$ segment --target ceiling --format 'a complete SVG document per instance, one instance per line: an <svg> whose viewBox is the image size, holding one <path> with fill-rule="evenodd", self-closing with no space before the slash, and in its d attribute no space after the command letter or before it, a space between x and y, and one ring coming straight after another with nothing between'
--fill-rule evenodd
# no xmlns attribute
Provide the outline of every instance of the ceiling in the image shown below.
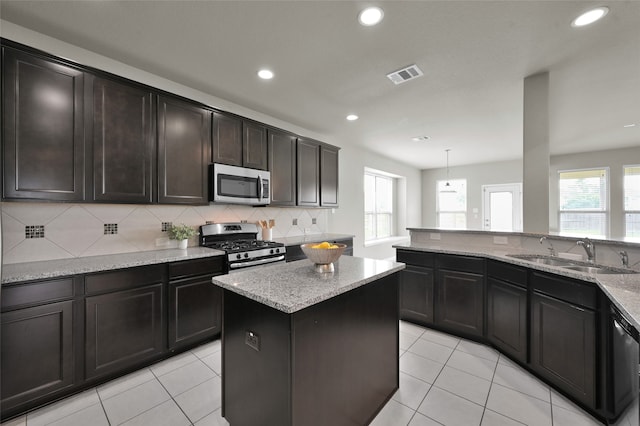
<svg viewBox="0 0 640 426"><path fill-rule="evenodd" d="M626 1L410 1L19 1L1 0L0 18L320 134L341 146L358 145L421 169L445 166L445 149L451 149L450 165L460 165L522 158L523 78L547 70L550 77L549 109L551 153L560 154L640 145L640 1ZM590 7L604 4L610 8L608 16L591 26L577 29L569 26L572 19ZM387 79L385 74L414 63L421 68L425 76L396 86ZM374 4L384 8L384 21L375 27L362 27L356 19L360 8ZM275 71L274 80L260 81L255 74L263 66ZM351 112L361 118L351 123L344 119ZM430 136L429 141L413 142L415 136ZM635 122L637 127L622 127Z"/></svg>

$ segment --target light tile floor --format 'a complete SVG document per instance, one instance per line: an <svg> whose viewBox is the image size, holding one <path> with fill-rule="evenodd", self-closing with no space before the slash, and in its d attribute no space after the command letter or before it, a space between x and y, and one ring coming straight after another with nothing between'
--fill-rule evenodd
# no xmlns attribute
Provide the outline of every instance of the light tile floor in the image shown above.
<svg viewBox="0 0 640 426"><path fill-rule="evenodd" d="M436 425L469 426L475 425L492 426L526 425L577 426L601 425L596 420L490 347L404 322L400 322L400 388L374 420L372 426L427 426ZM35 426L39 425L76 426L124 425L129 426L220 426L229 424L220 416L221 396L221 346L218 340L174 357L2 424L1 426ZM638 400L615 425L617 426L639 426Z"/></svg>

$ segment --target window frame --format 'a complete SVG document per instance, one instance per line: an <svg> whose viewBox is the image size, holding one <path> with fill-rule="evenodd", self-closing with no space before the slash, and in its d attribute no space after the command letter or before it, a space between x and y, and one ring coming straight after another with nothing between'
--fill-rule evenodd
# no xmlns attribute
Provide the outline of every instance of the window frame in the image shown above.
<svg viewBox="0 0 640 426"><path fill-rule="evenodd" d="M610 234L610 220L611 176L610 169L607 165L600 167L592 167L573 169L563 169L557 171L558 195L558 209L557 213L558 229L560 235L580 237L589 236L600 238L607 238ZM605 181L601 188L601 197L605 197L601 202L603 210L591 209L584 209L562 210L562 190L561 186L562 180L561 174L568 173L589 172L587 171L603 171ZM562 225L562 218L563 214L604 215L604 234L593 234L568 230L563 230Z"/></svg>
<svg viewBox="0 0 640 426"><path fill-rule="evenodd" d="M640 164L631 164L629 165L623 165L623 170L622 174L623 178L623 201L622 206L623 214L624 234L625 238L634 239L634 240L640 238L640 235L634 235L636 236L629 235L627 216L631 214L635 214L640 215L640 209L627 209L626 203L627 193L626 178L628 169L640 168Z"/></svg>
<svg viewBox="0 0 640 426"><path fill-rule="evenodd" d="M446 179L436 180L436 219L437 227L443 229L467 229L468 217L467 213L468 207L468 182L466 178L462 178L458 179ZM441 202L440 197L441 192L440 187L441 183L445 183L449 181L449 185L455 182L464 182L464 208L459 210L441 210L440 207ZM464 226L458 227L446 227L446 228L442 226L441 214L459 214L463 215L464 221Z"/></svg>
<svg viewBox="0 0 640 426"><path fill-rule="evenodd" d="M397 177L389 173L365 167L363 178L364 197L365 197L363 210L364 216L363 230L365 243L369 243L394 237L396 229L396 207ZM377 192L375 183L378 179L383 179L388 180L391 193L388 194L389 198L390 211L378 211ZM364 183L367 175L374 177L373 206L374 210L370 211L366 210L367 206L366 197L367 197L366 186ZM389 215L389 235L382 236L378 235L378 216ZM373 215L373 229L374 233L373 237L368 237L366 231L367 215Z"/></svg>

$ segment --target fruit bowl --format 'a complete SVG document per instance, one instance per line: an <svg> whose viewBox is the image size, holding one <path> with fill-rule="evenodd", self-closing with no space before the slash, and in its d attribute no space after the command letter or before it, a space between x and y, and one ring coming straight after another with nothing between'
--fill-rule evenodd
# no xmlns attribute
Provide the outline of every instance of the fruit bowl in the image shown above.
<svg viewBox="0 0 640 426"><path fill-rule="evenodd" d="M324 242L317 244L302 244L301 248L309 260L315 264L316 271L321 272L334 272L334 267L333 262L337 261L343 253L346 248L346 244L332 244Z"/></svg>

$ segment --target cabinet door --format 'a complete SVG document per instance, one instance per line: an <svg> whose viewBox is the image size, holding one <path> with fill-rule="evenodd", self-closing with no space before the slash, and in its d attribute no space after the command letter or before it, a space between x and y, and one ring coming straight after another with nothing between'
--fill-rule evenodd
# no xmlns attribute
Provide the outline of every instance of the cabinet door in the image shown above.
<svg viewBox="0 0 640 426"><path fill-rule="evenodd" d="M433 294L434 290L434 274L433 269L418 267L411 265L407 265L405 269L400 272L400 318L426 325L433 324L434 316Z"/></svg>
<svg viewBox="0 0 640 426"><path fill-rule="evenodd" d="M319 193L320 174L319 149L319 144L315 141L299 138L297 144L297 204L300 206L320 206Z"/></svg>
<svg viewBox="0 0 640 426"><path fill-rule="evenodd" d="M222 293L221 289L211 283L211 276L196 278L169 283L169 305L168 344L170 349L196 343L221 333L221 303Z"/></svg>
<svg viewBox="0 0 640 426"><path fill-rule="evenodd" d="M159 203L184 204L208 204L208 181L207 177L211 142L211 111L196 105L166 97L159 97L158 105L158 178L159 190L158 199Z"/></svg>
<svg viewBox="0 0 640 426"><path fill-rule="evenodd" d="M12 408L74 385L73 329L73 301L64 301L2 313L1 342L1 390L3 415L9 412Z"/></svg>
<svg viewBox="0 0 640 426"><path fill-rule="evenodd" d="M153 201L152 182L155 147L154 140L154 117L152 101L152 93L135 86L131 86L104 79L96 78L94 82L93 125L94 173L94 201L138 203L149 203Z"/></svg>
<svg viewBox="0 0 640 426"><path fill-rule="evenodd" d="M268 146L269 168L271 175L271 205L278 206L296 206L296 136L288 133L268 130Z"/></svg>
<svg viewBox="0 0 640 426"><path fill-rule="evenodd" d="M224 114L217 112L213 112L212 158L212 162L238 166L242 166L243 157L242 152L242 121L240 118Z"/></svg>
<svg viewBox="0 0 640 426"><path fill-rule="evenodd" d="M595 409L596 399L596 315L593 311L579 307L563 301L534 292L532 297L531 358L531 366L539 374L564 390L578 400Z"/></svg>
<svg viewBox="0 0 640 426"><path fill-rule="evenodd" d="M257 123L243 121L243 166L250 168L264 170L268 170L268 160L267 133L265 127Z"/></svg>
<svg viewBox="0 0 640 426"><path fill-rule="evenodd" d="M330 207L338 207L338 148L336 147L325 145L320 145L320 174L321 178L320 187L320 198L321 206Z"/></svg>
<svg viewBox="0 0 640 426"><path fill-rule="evenodd" d="M446 270L438 270L436 282L437 302L435 306L435 323L450 330L474 336L483 336L484 302L483 295L483 276L471 273Z"/></svg>
<svg viewBox="0 0 640 426"><path fill-rule="evenodd" d="M86 322L86 378L98 377L137 365L162 353L163 349L162 284L160 283L135 289L120 291L85 298Z"/></svg>
<svg viewBox="0 0 640 426"><path fill-rule="evenodd" d="M83 106L84 74L80 71L57 62L39 58L5 47L3 62L3 96L4 198L67 201L82 201L85 194L85 167Z"/></svg>
<svg viewBox="0 0 640 426"><path fill-rule="evenodd" d="M487 326L488 340L500 349L523 363L527 363L527 290L493 278L488 278Z"/></svg>

